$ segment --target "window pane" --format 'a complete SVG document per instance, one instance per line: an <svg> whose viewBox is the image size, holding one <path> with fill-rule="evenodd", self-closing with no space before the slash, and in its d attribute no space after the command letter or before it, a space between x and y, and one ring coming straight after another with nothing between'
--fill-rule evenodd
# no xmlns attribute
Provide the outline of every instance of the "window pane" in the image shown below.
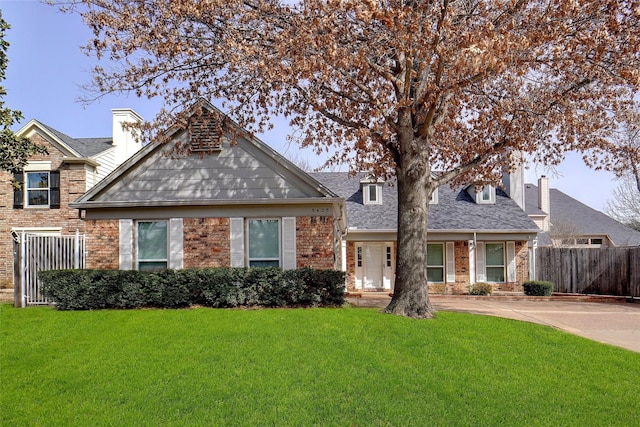
<svg viewBox="0 0 640 427"><path fill-rule="evenodd" d="M138 222L138 260L167 260L167 221L160 221L158 222Z"/></svg>
<svg viewBox="0 0 640 427"><path fill-rule="evenodd" d="M45 205L45 206L49 204L48 198L49 194L49 190L28 190L27 193L28 200L27 201L28 205L33 206L38 206Z"/></svg>
<svg viewBox="0 0 640 427"><path fill-rule="evenodd" d="M27 189L40 189L49 187L49 172L28 172L27 175Z"/></svg>
<svg viewBox="0 0 640 427"><path fill-rule="evenodd" d="M264 268L271 267L279 267L279 262L278 260L274 260L272 261L250 261L249 263L250 267Z"/></svg>
<svg viewBox="0 0 640 427"><path fill-rule="evenodd" d="M250 220L248 225L249 231L249 258L272 258L279 259L279 231L278 220Z"/></svg>
<svg viewBox="0 0 640 427"><path fill-rule="evenodd" d="M444 268L442 267L428 267L427 270L427 278L428 282L444 282Z"/></svg>
<svg viewBox="0 0 640 427"><path fill-rule="evenodd" d="M486 243L486 266L504 266L504 245L501 243Z"/></svg>
<svg viewBox="0 0 640 427"><path fill-rule="evenodd" d="M168 268L167 267L167 262L157 261L159 262L139 262L138 269L138 270L143 271L154 271L164 269Z"/></svg>
<svg viewBox="0 0 640 427"><path fill-rule="evenodd" d="M503 267L487 267L486 269L487 281L492 282L496 282L500 283L505 282L504 269Z"/></svg>
<svg viewBox="0 0 640 427"><path fill-rule="evenodd" d="M483 188L482 195L482 200L485 201L490 201L491 199L491 192L492 188L490 186L486 186Z"/></svg>
<svg viewBox="0 0 640 427"><path fill-rule="evenodd" d="M27 205L34 206L47 206L49 203L49 172L28 172L26 175L26 185Z"/></svg>
<svg viewBox="0 0 640 427"><path fill-rule="evenodd" d="M369 185L369 201L373 202L377 201L377 190L376 185Z"/></svg>
<svg viewBox="0 0 640 427"><path fill-rule="evenodd" d="M427 266L444 266L444 260L443 245L441 244L427 244Z"/></svg>

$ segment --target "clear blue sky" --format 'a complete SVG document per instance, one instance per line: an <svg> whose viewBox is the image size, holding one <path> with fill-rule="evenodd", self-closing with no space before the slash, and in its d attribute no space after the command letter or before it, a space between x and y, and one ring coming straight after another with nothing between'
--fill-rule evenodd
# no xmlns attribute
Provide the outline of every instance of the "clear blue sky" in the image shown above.
<svg viewBox="0 0 640 427"><path fill-rule="evenodd" d="M3 17L12 27L5 34L9 42L7 78L4 84L7 91L6 106L13 109L21 110L25 118L14 130L18 129L29 120L33 118L73 137L98 137L111 135L111 108L132 108L145 119L152 119L161 107L160 99L149 100L123 95L109 95L87 106L79 103L78 99L82 93L81 86L90 81L90 71L94 60L81 53L80 46L84 45L91 34L78 16L60 13L57 9L34 0L0 0L0 7ZM526 172L526 181L536 183L540 175L549 175L552 188L556 188L598 210L602 210L617 184L612 174L587 168L578 155L570 155L554 172L548 171L543 167L531 168ZM273 148L291 158L305 159L312 168L320 165L320 158L308 150L302 151L285 139L291 131L284 120L276 120L272 131L258 136Z"/></svg>

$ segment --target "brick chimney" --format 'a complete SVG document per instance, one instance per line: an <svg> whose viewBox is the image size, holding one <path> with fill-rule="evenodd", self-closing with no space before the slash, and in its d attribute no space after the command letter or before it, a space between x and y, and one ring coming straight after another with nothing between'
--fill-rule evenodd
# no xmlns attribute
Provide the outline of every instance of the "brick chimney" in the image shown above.
<svg viewBox="0 0 640 427"><path fill-rule="evenodd" d="M131 109L127 108L112 109L113 120L112 135L113 140L112 144L115 148L115 156L114 160L117 167L141 148L141 143L136 141L133 134L128 130L125 131L122 127L122 123L138 123L142 121L142 117Z"/></svg>
<svg viewBox="0 0 640 427"><path fill-rule="evenodd" d="M550 223L550 201L549 180L546 176L542 175L538 181L538 207L547 215L543 223L543 231L549 231Z"/></svg>

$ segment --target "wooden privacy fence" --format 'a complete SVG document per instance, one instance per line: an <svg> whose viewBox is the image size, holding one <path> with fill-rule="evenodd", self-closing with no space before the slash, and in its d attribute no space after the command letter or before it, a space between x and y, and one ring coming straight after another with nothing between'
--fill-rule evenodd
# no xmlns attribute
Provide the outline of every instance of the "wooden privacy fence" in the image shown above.
<svg viewBox="0 0 640 427"><path fill-rule="evenodd" d="M554 292L573 293L583 293L640 297L640 247L628 248L601 248L597 249L579 248L562 248L540 247L535 250L536 279L554 282Z"/></svg>

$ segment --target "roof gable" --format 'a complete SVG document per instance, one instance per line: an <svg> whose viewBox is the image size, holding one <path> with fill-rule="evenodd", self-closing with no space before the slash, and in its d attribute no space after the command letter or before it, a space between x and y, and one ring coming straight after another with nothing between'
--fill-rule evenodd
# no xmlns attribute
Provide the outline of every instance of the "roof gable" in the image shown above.
<svg viewBox="0 0 640 427"><path fill-rule="evenodd" d="M120 204L147 206L174 204L186 205L190 204L199 205L224 201L277 200L292 199L333 198L337 196L285 158L255 138L242 136L232 137L226 133L221 139L221 148L214 151L184 153L180 148L188 144L189 131L172 129L171 140L165 143L149 144L118 168L93 189L80 198L74 205L83 208L98 204L116 206Z"/></svg>
<svg viewBox="0 0 640 427"><path fill-rule="evenodd" d="M607 215L584 204L559 190L551 188L549 192L550 200L550 218L551 224L569 224L576 227L577 231L582 235L607 235L616 246L640 246L640 233L620 223ZM530 215L543 214L537 207L538 188L536 185L527 183L525 187L526 191L527 211ZM544 242L550 244L548 239Z"/></svg>
<svg viewBox="0 0 640 427"><path fill-rule="evenodd" d="M73 138L57 130L34 119L32 119L22 128L16 133L19 135L26 135L32 132L37 132L43 136L53 144L68 157L76 157L80 158L87 157L93 157L103 152L112 148L112 138L108 137L98 138Z"/></svg>

